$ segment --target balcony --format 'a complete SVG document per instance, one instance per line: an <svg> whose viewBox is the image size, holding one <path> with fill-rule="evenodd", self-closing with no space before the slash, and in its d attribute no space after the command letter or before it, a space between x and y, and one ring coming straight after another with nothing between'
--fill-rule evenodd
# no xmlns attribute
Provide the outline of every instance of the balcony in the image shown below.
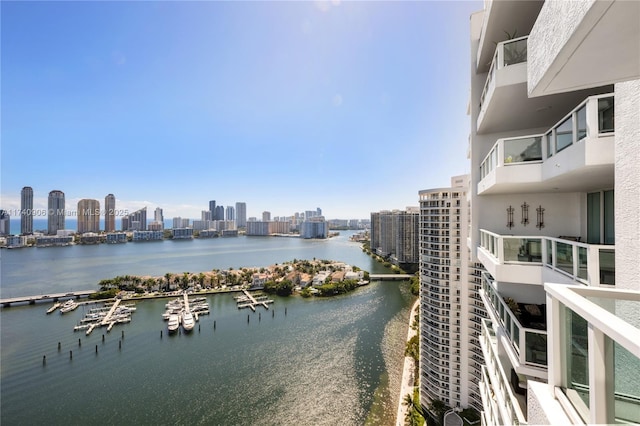
<svg viewBox="0 0 640 426"><path fill-rule="evenodd" d="M504 236L480 229L480 246L478 250L478 258L489 272L497 281L518 282L529 284L540 284L544 283L543 274L550 280L567 283L575 282L591 286L610 285L615 285L615 245L606 245L588 244L561 238L530 236Z"/></svg>
<svg viewBox="0 0 640 426"><path fill-rule="evenodd" d="M603 187L609 184L613 185L614 161L614 102L613 93L588 97L545 133L511 138L499 139L481 163L480 168L480 180L477 187L479 195L518 192L575 191L585 191Z"/></svg>
<svg viewBox="0 0 640 426"><path fill-rule="evenodd" d="M499 356L497 349L497 338L492 328L490 320L483 320L482 326L483 330L481 344L484 354L486 365L481 367L482 381L484 390L483 395L483 404L491 413L493 424L503 424L526 425L526 398L523 392L517 393L513 388L506 371L511 371L509 360Z"/></svg>
<svg viewBox="0 0 640 426"><path fill-rule="evenodd" d="M547 340L545 306L541 305L518 303L512 299L506 300L496 290L489 276L485 272L483 276L482 293L485 304L491 316L502 326L509 341L512 352L511 357L515 369L519 372L525 371L522 367L529 367L528 373L544 377L547 365Z"/></svg>

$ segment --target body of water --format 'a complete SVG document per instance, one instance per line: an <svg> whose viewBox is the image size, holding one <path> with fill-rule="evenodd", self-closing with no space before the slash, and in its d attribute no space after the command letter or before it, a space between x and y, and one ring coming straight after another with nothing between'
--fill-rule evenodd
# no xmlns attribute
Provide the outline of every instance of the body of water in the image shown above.
<svg viewBox="0 0 640 426"><path fill-rule="evenodd" d="M2 424L218 424L222 425L261 424L393 424L396 411L410 303L413 299L405 283L378 281L339 298L276 298L270 310L237 310L232 294L208 295L212 315L201 317L193 333L168 336L161 316L167 299L140 301L130 324L117 326L109 333L99 328L89 336L72 328L83 317L83 307L67 315L44 314L49 304L3 308L0 313L1 341L0 411ZM94 288L99 280L121 274L162 275L167 272L193 272L249 266L262 266L296 259L334 259L374 272L387 272L382 266L372 260L344 235L327 241L253 237L46 248L30 248L2 251L2 297Z"/></svg>

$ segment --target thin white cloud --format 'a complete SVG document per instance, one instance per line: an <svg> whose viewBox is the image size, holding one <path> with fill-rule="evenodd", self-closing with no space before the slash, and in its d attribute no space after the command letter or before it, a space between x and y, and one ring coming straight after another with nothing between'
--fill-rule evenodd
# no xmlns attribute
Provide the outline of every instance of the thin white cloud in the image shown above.
<svg viewBox="0 0 640 426"><path fill-rule="evenodd" d="M332 99L332 102L335 107L339 107L341 106L343 102L343 98L341 94L335 94Z"/></svg>

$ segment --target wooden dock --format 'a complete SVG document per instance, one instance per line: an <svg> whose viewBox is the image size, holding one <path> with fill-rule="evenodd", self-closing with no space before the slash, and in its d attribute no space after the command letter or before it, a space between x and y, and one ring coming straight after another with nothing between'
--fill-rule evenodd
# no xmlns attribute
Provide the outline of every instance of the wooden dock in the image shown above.
<svg viewBox="0 0 640 426"><path fill-rule="evenodd" d="M238 300L237 305L238 309L249 307L253 311L255 312L257 306L264 306L265 309L269 310L268 304L273 303L273 300L269 299L263 300L258 300L251 295L246 289L241 290L244 294L246 299L244 300Z"/></svg>

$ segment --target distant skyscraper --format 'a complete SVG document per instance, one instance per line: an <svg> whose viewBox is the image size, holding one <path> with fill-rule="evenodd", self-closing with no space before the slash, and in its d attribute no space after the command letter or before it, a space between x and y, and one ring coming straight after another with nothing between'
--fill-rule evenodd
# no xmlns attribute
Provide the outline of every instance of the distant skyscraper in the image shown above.
<svg viewBox="0 0 640 426"><path fill-rule="evenodd" d="M49 193L48 200L48 235L56 235L58 230L65 230L65 196L63 192L58 190L54 190Z"/></svg>
<svg viewBox="0 0 640 426"><path fill-rule="evenodd" d="M100 217L100 204L98 200L90 199L82 199L78 202L77 211L77 233L98 232L100 231L99 223Z"/></svg>
<svg viewBox="0 0 640 426"><path fill-rule="evenodd" d="M214 220L224 220L224 212L225 212L223 204L218 206L216 206L215 211Z"/></svg>
<svg viewBox="0 0 640 426"><path fill-rule="evenodd" d="M262 216L262 221L265 222L271 221L271 212L267 211L263 211Z"/></svg>
<svg viewBox="0 0 640 426"><path fill-rule="evenodd" d="M235 219L235 210L233 206L227 206L226 209L226 220L229 221L234 221Z"/></svg>
<svg viewBox="0 0 640 426"><path fill-rule="evenodd" d="M122 229L126 231L143 231L147 229L147 208L145 207L129 215L122 218Z"/></svg>
<svg viewBox="0 0 640 426"><path fill-rule="evenodd" d="M114 194L108 194L105 198L105 232L113 232L116 230L115 225L115 204L116 202Z"/></svg>
<svg viewBox="0 0 640 426"><path fill-rule="evenodd" d="M201 212L201 221L212 221L213 219L213 217L211 211L204 210L202 211Z"/></svg>
<svg viewBox="0 0 640 426"><path fill-rule="evenodd" d="M247 216L246 215L246 203L244 202L236 202L235 208L236 212L236 225L238 228L241 227L246 227Z"/></svg>
<svg viewBox="0 0 640 426"><path fill-rule="evenodd" d="M0 210L0 235L9 235L11 234L10 227L10 216L7 211L4 210Z"/></svg>
<svg viewBox="0 0 640 426"><path fill-rule="evenodd" d="M154 221L157 222L163 223L164 219L163 214L163 209L159 207L157 207L154 212Z"/></svg>
<svg viewBox="0 0 640 426"><path fill-rule="evenodd" d="M215 200L211 200L210 202L209 200L209 210L211 213L211 220L215 220L216 208L216 202Z"/></svg>
<svg viewBox="0 0 640 426"><path fill-rule="evenodd" d="M21 195L21 234L33 234L33 217L32 213L33 207L33 189L27 186L22 188Z"/></svg>

